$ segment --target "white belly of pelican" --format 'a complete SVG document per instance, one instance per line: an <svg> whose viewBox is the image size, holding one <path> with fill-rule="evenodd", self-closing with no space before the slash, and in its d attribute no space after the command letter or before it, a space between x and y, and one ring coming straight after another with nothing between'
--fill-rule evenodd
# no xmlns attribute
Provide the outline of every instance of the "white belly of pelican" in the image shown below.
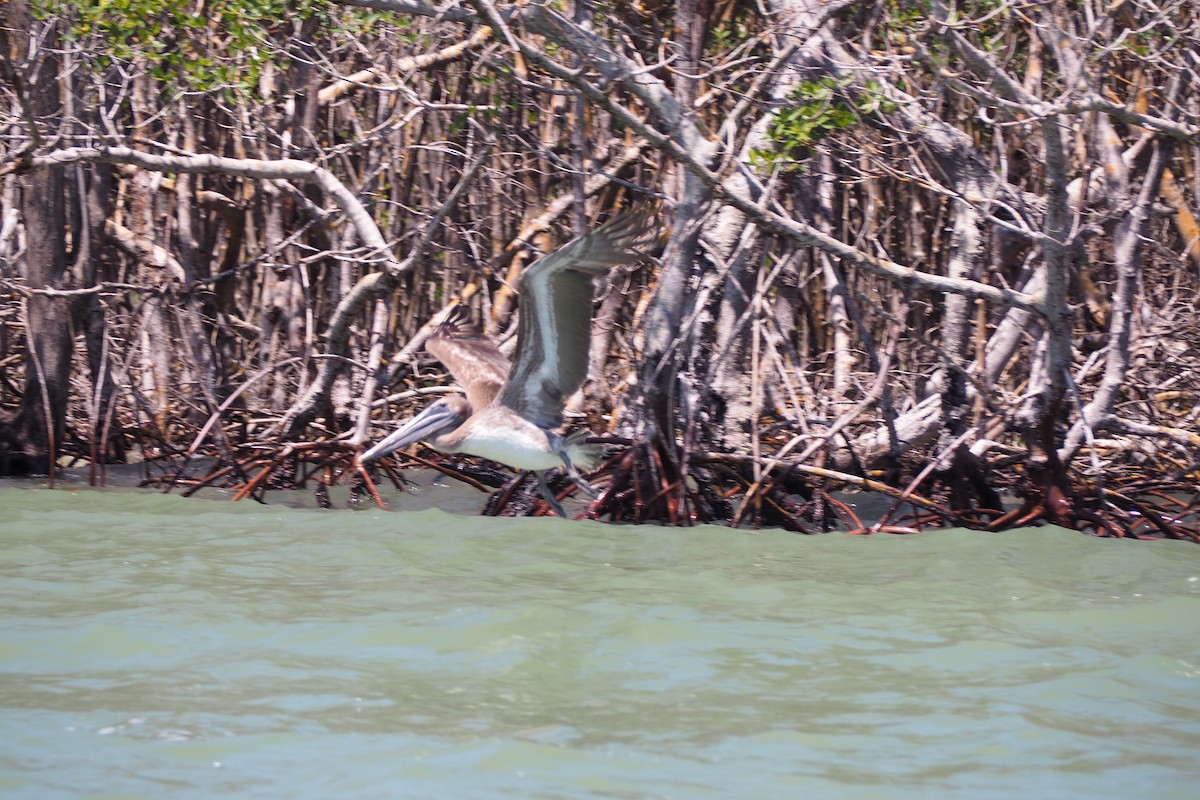
<svg viewBox="0 0 1200 800"><path fill-rule="evenodd" d="M552 451L545 433L531 425L532 431L514 430L508 427L492 426L473 426L470 437L460 445L460 451L501 463L518 469L539 471L563 466L561 459Z"/></svg>

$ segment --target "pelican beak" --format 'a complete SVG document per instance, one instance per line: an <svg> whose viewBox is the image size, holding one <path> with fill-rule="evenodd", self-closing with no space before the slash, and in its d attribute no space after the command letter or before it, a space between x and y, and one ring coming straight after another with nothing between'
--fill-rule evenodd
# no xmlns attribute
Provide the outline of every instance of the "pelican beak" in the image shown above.
<svg viewBox="0 0 1200 800"><path fill-rule="evenodd" d="M463 423L463 417L454 410L439 402L430 406L358 457L361 463L379 458L418 441L430 439L443 432L455 429Z"/></svg>

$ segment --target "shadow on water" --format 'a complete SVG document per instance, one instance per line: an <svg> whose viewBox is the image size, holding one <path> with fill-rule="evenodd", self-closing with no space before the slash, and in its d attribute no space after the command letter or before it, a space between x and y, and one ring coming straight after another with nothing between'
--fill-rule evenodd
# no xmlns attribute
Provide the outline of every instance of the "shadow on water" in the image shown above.
<svg viewBox="0 0 1200 800"><path fill-rule="evenodd" d="M0 795L7 797L847 797L1193 797L1200 761L1200 550L1184 543L1099 540L1049 528L994 535L946 530L909 537L813 537L711 528L683 530L454 515L438 511L320 511L112 490L35 490L0 486L0 740Z"/></svg>

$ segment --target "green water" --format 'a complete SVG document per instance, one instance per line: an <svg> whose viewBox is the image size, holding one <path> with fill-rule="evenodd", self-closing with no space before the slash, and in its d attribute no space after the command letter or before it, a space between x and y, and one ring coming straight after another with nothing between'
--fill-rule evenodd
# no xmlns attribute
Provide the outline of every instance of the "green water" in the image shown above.
<svg viewBox="0 0 1200 800"><path fill-rule="evenodd" d="M623 527L545 520L482 519L439 512L315 511L128 492L0 490L0 797L45 798L816 798L1197 797L1200 771L1200 546L1099 540L1051 528L993 535L957 531L870 538Z"/></svg>

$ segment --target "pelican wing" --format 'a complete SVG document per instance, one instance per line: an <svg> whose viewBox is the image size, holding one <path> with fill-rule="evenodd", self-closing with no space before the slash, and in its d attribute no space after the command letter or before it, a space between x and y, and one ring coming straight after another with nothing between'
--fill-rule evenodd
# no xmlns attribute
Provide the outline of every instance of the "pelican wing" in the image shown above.
<svg viewBox="0 0 1200 800"><path fill-rule="evenodd" d="M467 313L464 306L455 307L426 342L426 350L444 364L465 391L473 412L478 412L492 403L509 373L509 361L492 342L466 331Z"/></svg>
<svg viewBox="0 0 1200 800"><path fill-rule="evenodd" d="M567 244L539 260L526 270L520 281L520 310L517 351L512 368L497 401L546 430L561 425L565 399L581 386L587 376L594 278L605 274L614 266L636 262L644 256L634 248L649 244L654 238L651 223L655 208L647 205L622 214L599 228Z"/></svg>

